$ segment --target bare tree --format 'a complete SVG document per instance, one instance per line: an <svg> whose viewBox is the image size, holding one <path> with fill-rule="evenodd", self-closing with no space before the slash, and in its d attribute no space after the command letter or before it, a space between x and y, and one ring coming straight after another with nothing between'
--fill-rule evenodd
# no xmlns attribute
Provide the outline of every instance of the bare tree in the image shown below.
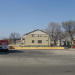
<svg viewBox="0 0 75 75"><path fill-rule="evenodd" d="M75 21L69 21L65 22L62 22L62 25L64 29L69 35L71 37L71 41L72 39L74 43L74 41L75 29Z"/></svg>
<svg viewBox="0 0 75 75"><path fill-rule="evenodd" d="M14 40L14 43L16 43L15 39L16 41L16 39L20 39L21 35L18 33L11 33L9 37L10 37L10 39Z"/></svg>
<svg viewBox="0 0 75 75"><path fill-rule="evenodd" d="M59 36L58 37L60 41L60 47L61 45L61 40L67 38L65 37L69 37L68 36L67 32L65 32L62 30L61 29Z"/></svg>
<svg viewBox="0 0 75 75"><path fill-rule="evenodd" d="M54 42L55 46L56 44L57 39L58 41L59 35L61 32L61 25L58 23L52 22L47 26L49 27L44 30L49 34L51 38Z"/></svg>
<svg viewBox="0 0 75 75"><path fill-rule="evenodd" d="M50 34L50 30L51 29L47 28L42 31L44 31L49 34Z"/></svg>

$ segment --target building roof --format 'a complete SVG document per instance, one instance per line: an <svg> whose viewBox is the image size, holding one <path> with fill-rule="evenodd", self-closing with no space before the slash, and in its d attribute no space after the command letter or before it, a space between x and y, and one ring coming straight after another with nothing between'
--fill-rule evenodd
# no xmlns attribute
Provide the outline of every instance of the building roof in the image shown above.
<svg viewBox="0 0 75 75"><path fill-rule="evenodd" d="M23 35L23 36L26 35L27 35L36 31L40 31L49 35L48 33L42 30L37 29L37 30L32 31Z"/></svg>

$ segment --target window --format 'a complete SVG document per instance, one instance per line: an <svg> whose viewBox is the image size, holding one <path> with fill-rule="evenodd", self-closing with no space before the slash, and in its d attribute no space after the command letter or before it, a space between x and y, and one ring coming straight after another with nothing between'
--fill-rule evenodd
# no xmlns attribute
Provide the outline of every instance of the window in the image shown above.
<svg viewBox="0 0 75 75"><path fill-rule="evenodd" d="M5 42L3 40L0 42Z"/></svg>
<svg viewBox="0 0 75 75"><path fill-rule="evenodd" d="M34 37L34 34L32 34L32 37Z"/></svg>
<svg viewBox="0 0 75 75"><path fill-rule="evenodd" d="M42 35L39 36L42 37Z"/></svg>
<svg viewBox="0 0 75 75"><path fill-rule="evenodd" d="M42 43L42 40L38 40L38 43Z"/></svg>
<svg viewBox="0 0 75 75"><path fill-rule="evenodd" d="M34 40L32 40L32 43L34 43Z"/></svg>
<svg viewBox="0 0 75 75"><path fill-rule="evenodd" d="M38 37L42 37L42 35L38 35Z"/></svg>
<svg viewBox="0 0 75 75"><path fill-rule="evenodd" d="M38 36L39 38L39 35Z"/></svg>

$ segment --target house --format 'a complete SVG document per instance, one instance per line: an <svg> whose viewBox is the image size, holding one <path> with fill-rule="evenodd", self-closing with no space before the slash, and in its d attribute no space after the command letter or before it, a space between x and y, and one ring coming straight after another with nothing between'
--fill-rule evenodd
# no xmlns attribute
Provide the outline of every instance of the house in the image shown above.
<svg viewBox="0 0 75 75"><path fill-rule="evenodd" d="M10 45L11 44L21 44L21 38L15 39L10 39L12 38L8 39Z"/></svg>
<svg viewBox="0 0 75 75"><path fill-rule="evenodd" d="M22 36L21 41L22 41L22 45L27 46L50 46L50 39L49 34L41 30L37 29L37 30L32 31Z"/></svg>
<svg viewBox="0 0 75 75"><path fill-rule="evenodd" d="M68 41L71 46L73 43L73 42L70 36L69 36L67 37L66 37L62 39L61 38L61 42L59 39L59 42L58 42L60 46L60 43L62 44L61 45L65 45L66 43L66 46Z"/></svg>

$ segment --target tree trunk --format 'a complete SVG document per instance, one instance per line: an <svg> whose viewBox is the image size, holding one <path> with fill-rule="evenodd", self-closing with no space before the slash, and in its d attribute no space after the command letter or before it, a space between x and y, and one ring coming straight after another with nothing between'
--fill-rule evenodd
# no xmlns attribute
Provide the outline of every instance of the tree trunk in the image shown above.
<svg viewBox="0 0 75 75"><path fill-rule="evenodd" d="M56 40L54 40L54 43L56 47Z"/></svg>
<svg viewBox="0 0 75 75"><path fill-rule="evenodd" d="M60 40L60 47L61 45L61 38Z"/></svg>

